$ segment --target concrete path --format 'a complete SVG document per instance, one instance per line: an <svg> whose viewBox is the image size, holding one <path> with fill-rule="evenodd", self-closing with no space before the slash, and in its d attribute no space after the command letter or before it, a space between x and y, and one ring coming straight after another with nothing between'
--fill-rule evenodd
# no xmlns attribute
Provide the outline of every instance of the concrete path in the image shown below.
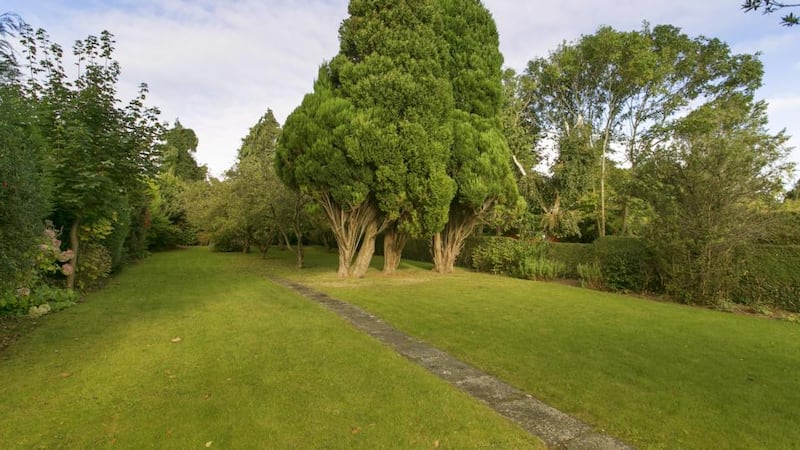
<svg viewBox="0 0 800 450"><path fill-rule="evenodd" d="M293 289L309 299L321 304L349 321L357 328L391 347L399 353L446 381L485 403L502 415L541 439L551 449L632 449L634 448L612 437L595 432L590 426L538 400L532 396L453 357L448 354L403 333L372 315L350 304L330 297L303 285L283 279L273 279L277 283Z"/></svg>

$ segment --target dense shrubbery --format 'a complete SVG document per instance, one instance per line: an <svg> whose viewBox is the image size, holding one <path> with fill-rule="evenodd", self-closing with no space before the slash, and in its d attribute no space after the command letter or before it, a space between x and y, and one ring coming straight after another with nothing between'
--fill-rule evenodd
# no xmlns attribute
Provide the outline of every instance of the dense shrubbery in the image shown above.
<svg viewBox="0 0 800 450"><path fill-rule="evenodd" d="M740 274L739 281L732 293L732 302L758 307L776 308L792 312L800 312L800 245L755 245L741 250L737 256Z"/></svg>
<svg viewBox="0 0 800 450"><path fill-rule="evenodd" d="M637 238L609 237L597 239L593 245L595 258L600 267L603 285L607 288L615 291L628 292L641 292L653 290L654 270L651 256L644 243Z"/></svg>
<svg viewBox="0 0 800 450"><path fill-rule="evenodd" d="M622 292L659 292L663 290L650 252L642 241L634 238L608 237L599 239L592 244L549 243L540 241L526 241L503 237L476 237L469 241L472 267L479 271L516 277L543 280L561 277L579 279L584 286L595 289L604 289ZM773 308L793 312L800 312L800 245L751 245L739 250L736 256L736 281L730 295L730 302L760 308Z"/></svg>
<svg viewBox="0 0 800 450"><path fill-rule="evenodd" d="M503 237L484 238L472 251L472 263L475 270L497 274L503 274L525 279L548 280L563 277L567 266L563 263L548 257L549 242L538 240L526 241Z"/></svg>

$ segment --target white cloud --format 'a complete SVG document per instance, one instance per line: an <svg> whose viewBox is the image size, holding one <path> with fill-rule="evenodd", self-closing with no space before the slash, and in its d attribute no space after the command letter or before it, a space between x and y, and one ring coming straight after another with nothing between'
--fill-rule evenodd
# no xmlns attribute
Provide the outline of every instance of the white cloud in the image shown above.
<svg viewBox="0 0 800 450"><path fill-rule="evenodd" d="M68 49L73 41L105 29L112 31L118 41L116 56L122 66L121 97L131 98L139 82L147 82L151 89L151 103L162 108L164 119L171 122L178 116L185 126L193 128L201 139L197 158L211 167L213 173L220 174L232 164L241 139L269 106L281 123L311 88L319 63L334 56L338 49L338 27L347 14L347 0L123 0L109 1L9 0L4 9L19 11L33 26L46 28L54 38ZM737 4L726 0L693 1L629 0L602 3L586 0L564 0L557 3L509 0L483 0L497 21L506 65L522 71L530 59L545 55L564 40L571 41L606 24L619 29L639 29L645 19L654 25L668 23L681 27L689 36L706 35L728 41L736 52L764 51L766 96L771 97L772 124L785 124L790 134L800 134L800 111L786 106L793 103L785 93L796 92L796 49L800 44L800 35L794 30L779 26L777 17L742 13ZM800 149L792 158L800 162Z"/></svg>

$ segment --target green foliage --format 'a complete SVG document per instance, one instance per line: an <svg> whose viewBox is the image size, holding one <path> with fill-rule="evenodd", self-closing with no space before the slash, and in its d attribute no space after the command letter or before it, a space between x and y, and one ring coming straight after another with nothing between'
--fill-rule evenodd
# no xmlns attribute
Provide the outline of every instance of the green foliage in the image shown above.
<svg viewBox="0 0 800 450"><path fill-rule="evenodd" d="M767 131L766 104L742 93L733 93L702 106L675 124L675 139L650 158L643 170L651 189L646 192L657 216L649 228L646 239L656 258L658 271L668 293L680 301L689 303L718 304L729 301L730 292L737 281L734 266L735 251L743 246L756 242L769 230L764 221L781 188L787 166L782 163L787 151L785 144L787 137L782 133L774 135Z"/></svg>
<svg viewBox="0 0 800 450"><path fill-rule="evenodd" d="M784 8L798 7L800 4L791 4L781 0L745 0L741 7L745 12L756 11L763 8L763 14L770 14ZM781 17L781 24L785 26L791 26L800 25L800 18L793 13L789 13Z"/></svg>
<svg viewBox="0 0 800 450"><path fill-rule="evenodd" d="M548 258L564 263L565 269L564 277L578 279L579 275L578 265L588 263L594 261L594 248L593 244L574 243L552 242L548 247Z"/></svg>
<svg viewBox="0 0 800 450"><path fill-rule="evenodd" d="M582 287L599 290L604 288L605 286L603 282L603 275L601 267L599 263L595 261L585 263L579 263L577 266L578 279L580 280Z"/></svg>
<svg viewBox="0 0 800 450"><path fill-rule="evenodd" d="M192 129L183 127L177 119L172 128L166 131L163 136L163 143L159 147L161 159L160 171L163 173L168 173L184 181L200 181L205 179L207 175L207 167L198 165L194 157L199 141L195 133Z"/></svg>
<svg viewBox="0 0 800 450"><path fill-rule="evenodd" d="M655 289L654 283L655 279L652 258L645 243L641 239L608 236L597 240L593 243L596 260L600 268L604 287L619 292L642 292Z"/></svg>
<svg viewBox="0 0 800 450"><path fill-rule="evenodd" d="M767 213L766 222L767 229L765 234L758 239L760 243L776 245L796 245L800 244L800 210L789 210L783 208Z"/></svg>
<svg viewBox="0 0 800 450"><path fill-rule="evenodd" d="M526 241L512 238L500 237L488 237L480 240L479 244L472 250L472 262L473 268L479 271L495 274L502 274L525 279L548 280L563 277L566 272L566 264L548 257L549 249L549 242L538 240L530 240Z"/></svg>
<svg viewBox="0 0 800 450"><path fill-rule="evenodd" d="M513 274L516 278L545 281L549 281L554 279L563 277L566 270L566 265L558 261L544 258L540 256L527 256L519 262L519 266Z"/></svg>
<svg viewBox="0 0 800 450"><path fill-rule="evenodd" d="M737 268L739 275L738 282L733 290L731 298L734 302L755 307L766 307L779 309L792 312L800 312L800 253L800 245L752 245L741 249L737 256Z"/></svg>
<svg viewBox="0 0 800 450"><path fill-rule="evenodd" d="M0 291L13 290L19 272L25 272L30 268L36 245L41 233L43 220L49 211L49 196L48 181L44 174L46 165L44 144L32 119L35 111L16 87L8 85L0 85Z"/></svg>

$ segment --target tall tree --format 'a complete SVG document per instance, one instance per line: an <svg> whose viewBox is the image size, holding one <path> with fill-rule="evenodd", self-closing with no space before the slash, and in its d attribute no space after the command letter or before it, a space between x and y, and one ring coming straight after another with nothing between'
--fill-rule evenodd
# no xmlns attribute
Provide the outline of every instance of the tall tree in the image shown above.
<svg viewBox="0 0 800 450"><path fill-rule="evenodd" d="M512 155L505 138L501 115L503 105L502 56L499 50L499 38L494 20L479 0L440 0L444 19L442 31L450 48L445 63L453 88L455 108L449 117L454 137L446 170L456 183L457 191L449 207L447 223L442 231L435 234L433 241L434 270L445 274L453 271L456 258L462 249L465 241L473 232L475 226L484 221L495 206L501 204L517 209L522 203L511 168Z"/></svg>
<svg viewBox="0 0 800 450"><path fill-rule="evenodd" d="M55 217L68 229L73 256L71 264L75 269L68 277L68 287L72 289L79 266L81 234L87 227L108 222L120 223L119 214L130 214L130 211L119 211L120 199L136 190L144 189L143 177L153 171L155 156L154 143L160 132L157 120L158 110L144 107L146 85L141 86L140 95L123 108L119 107L116 92L116 83L120 73L120 66L112 57L114 41L111 34L105 30L99 37L91 36L74 44L73 51L82 71L74 82L68 81L63 68L61 47L51 42L42 29L35 33L29 29L23 33L23 43L27 45L26 53L32 76L28 84L32 94L42 102L43 108L38 118L51 153L53 172ZM38 79L38 75L45 75L45 80Z"/></svg>
<svg viewBox="0 0 800 450"><path fill-rule="evenodd" d="M687 113L690 106L735 91L750 93L760 84L760 64L750 55L732 55L728 46L717 39L690 38L675 27L660 25L652 28L646 23L641 31L621 32L603 26L593 35L583 36L575 43L562 45L547 57L531 61L526 73L531 91L531 111L547 138L540 143L554 145L557 152L559 142L573 142L562 138L573 131L580 122L586 124L591 131L586 152L598 154L596 182L586 186L586 192L596 191L598 199L596 219L599 235L606 234L609 155L615 149L623 149L634 180L643 154L663 140L669 139L669 123ZM631 193L629 186L622 199L626 207ZM627 230L627 214L623 211L622 230Z"/></svg>
<svg viewBox="0 0 800 450"><path fill-rule="evenodd" d="M339 260L338 275L344 278L355 274L353 266L356 253L368 227L374 227L379 213L373 201L370 188L375 174L367 167L358 163L360 155L350 152L347 140L350 125L354 115L354 108L351 102L335 94L335 89L330 76L329 66L325 64L321 67L312 93L306 95L301 104L287 117L277 150L276 171L287 186L297 191L310 195L324 210L338 245Z"/></svg>
<svg viewBox="0 0 800 450"><path fill-rule="evenodd" d="M161 171L171 174L184 181L199 181L205 179L207 172L207 167L204 165L198 165L194 155L199 144L199 139L193 130L185 127L176 119L174 125L163 134L163 143L160 150L161 156Z"/></svg>
<svg viewBox="0 0 800 450"><path fill-rule="evenodd" d="M353 145L359 147L357 152L368 157L363 161L375 172L375 182L371 188L379 214L377 226L368 228L385 229L384 250L384 272L392 274L398 267L406 236L423 237L440 230L447 219L447 209L454 192L454 184L445 171L451 140L450 131L445 121L454 104L450 82L442 64L447 45L437 32L441 19L440 10L434 0L406 0L389 2L373 0L350 2L350 16L342 25L340 32L341 48L339 54L332 62L333 75L345 97L351 98L356 109L356 118L351 129ZM373 242L368 233L364 241L367 251Z"/></svg>
<svg viewBox="0 0 800 450"><path fill-rule="evenodd" d="M445 122L452 107L451 85L441 65L446 46L437 33L440 10L432 0L399 0L390 2L373 0L353 0L349 5L350 16L340 27L340 53L321 72L314 91L287 120L279 151L278 170L288 185L304 189L316 198L327 214L339 247L339 276L363 276L368 270L377 234L387 229L387 273L396 269L404 235L424 235L440 230L447 218L447 208L454 191L454 184L445 171L451 137ZM309 170L312 157L321 169L312 175Z"/></svg>
<svg viewBox="0 0 800 450"><path fill-rule="evenodd" d="M4 13L0 15L0 83L5 84L16 78L19 74L19 68L13 48L8 38L14 38L22 29L23 23L19 16L12 13Z"/></svg>
<svg viewBox="0 0 800 450"><path fill-rule="evenodd" d="M753 242L766 232L764 210L774 204L781 193L783 179L789 167L783 161L789 150L784 145L787 140L785 133L771 134L767 131L766 103L754 101L751 95L738 92L714 99L673 124L673 138L647 159L643 171L647 175L648 197L657 215L647 237L657 256L660 271L670 294L683 301L714 304L726 300L734 275L734 251L742 245Z"/></svg>

